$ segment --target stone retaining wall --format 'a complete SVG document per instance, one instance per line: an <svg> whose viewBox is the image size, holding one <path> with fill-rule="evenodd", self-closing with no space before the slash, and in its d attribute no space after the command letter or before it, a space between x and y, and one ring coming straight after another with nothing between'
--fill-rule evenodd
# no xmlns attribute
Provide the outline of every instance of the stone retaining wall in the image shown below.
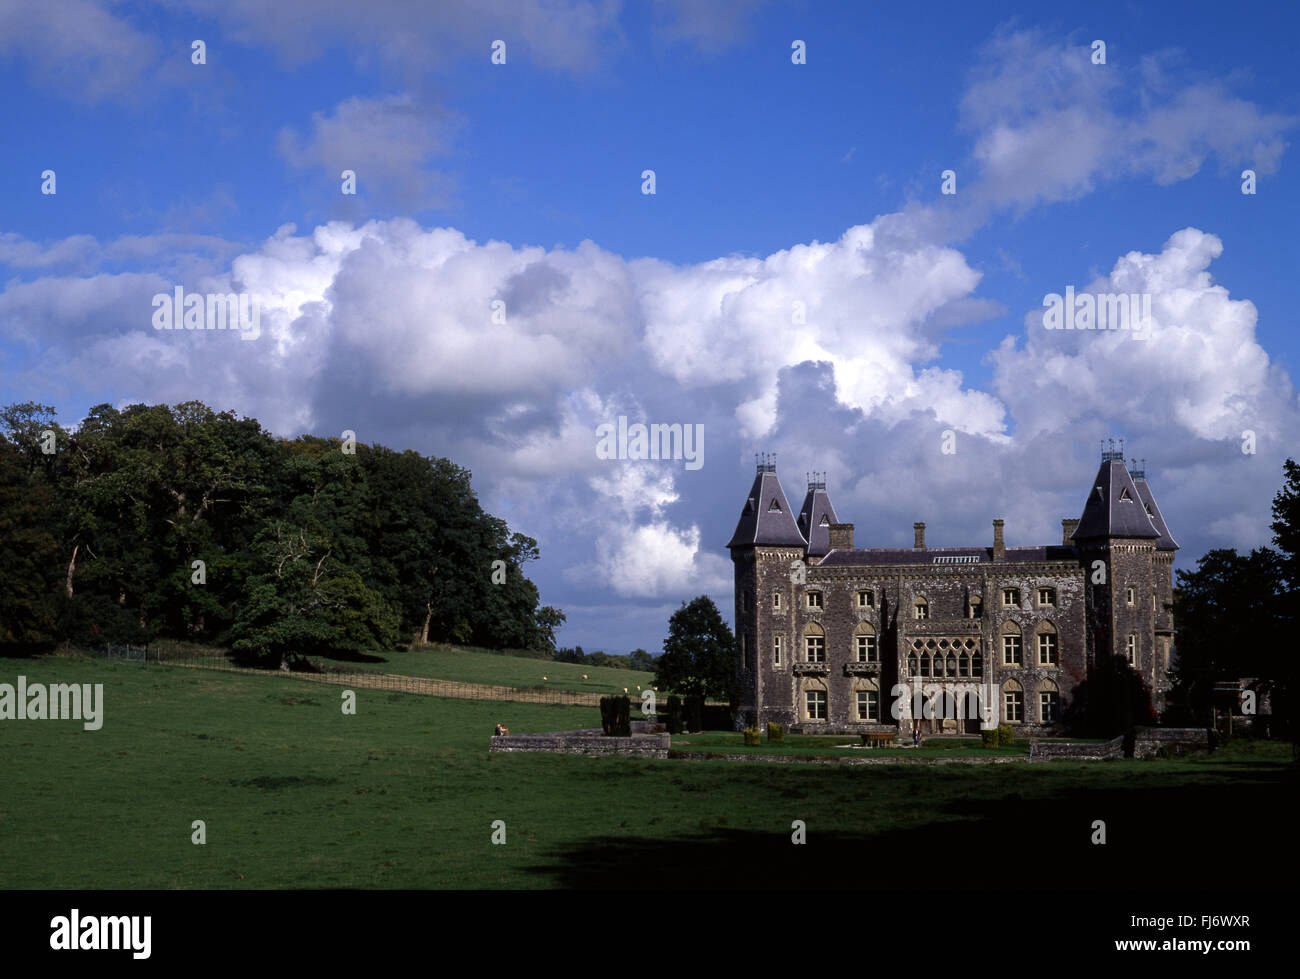
<svg viewBox="0 0 1300 979"><path fill-rule="evenodd" d="M1204 728L1136 728L1131 756L1141 759L1164 755L1171 756L1180 756L1201 751L1210 751L1209 730Z"/></svg>
<svg viewBox="0 0 1300 979"><path fill-rule="evenodd" d="M606 737L600 729L591 730L498 736L490 737L490 752L543 752L585 755L616 755L649 758L668 758L670 736L666 734L635 734L630 737Z"/></svg>

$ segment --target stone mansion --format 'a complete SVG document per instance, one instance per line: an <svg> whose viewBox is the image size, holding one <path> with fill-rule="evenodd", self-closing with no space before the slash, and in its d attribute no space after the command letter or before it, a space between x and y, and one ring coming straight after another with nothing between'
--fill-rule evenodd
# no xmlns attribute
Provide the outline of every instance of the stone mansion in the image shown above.
<svg viewBox="0 0 1300 979"><path fill-rule="evenodd" d="M791 509L771 461L761 461L730 544L735 576L735 614L740 708L737 721L746 725L778 722L795 731L910 733L915 724L928 733L971 733L985 724L1010 723L1026 734L1056 734L1075 690L1093 666L1112 656L1123 657L1142 678L1158 711L1166 694L1172 642L1172 561L1176 548L1142 470L1125 466L1122 452L1108 451L1103 457L1079 519L1063 519L1062 543L1027 547L1006 547L1001 519L993 520L992 546L938 548L926 546L924 523L916 523L914 548L855 547L853 523L840 523L822 480L810 480L800 511Z"/></svg>

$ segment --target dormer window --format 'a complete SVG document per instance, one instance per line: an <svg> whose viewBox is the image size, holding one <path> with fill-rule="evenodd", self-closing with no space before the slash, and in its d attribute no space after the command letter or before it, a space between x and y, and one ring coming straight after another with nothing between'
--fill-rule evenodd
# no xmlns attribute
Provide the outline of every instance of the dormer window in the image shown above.
<svg viewBox="0 0 1300 979"><path fill-rule="evenodd" d="M819 523L819 526L826 527L830 527L830 522L827 515L824 513Z"/></svg>
<svg viewBox="0 0 1300 979"><path fill-rule="evenodd" d="M1120 498L1120 502L1133 502L1133 501L1126 487L1121 492Z"/></svg>
<svg viewBox="0 0 1300 979"><path fill-rule="evenodd" d="M782 512L782 509L777 499L773 498L768 508L768 512Z"/></svg>

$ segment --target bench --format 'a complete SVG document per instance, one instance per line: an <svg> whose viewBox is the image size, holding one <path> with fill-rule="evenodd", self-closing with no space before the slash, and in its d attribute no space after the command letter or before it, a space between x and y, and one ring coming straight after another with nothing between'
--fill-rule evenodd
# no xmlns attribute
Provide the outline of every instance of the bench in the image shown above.
<svg viewBox="0 0 1300 979"><path fill-rule="evenodd" d="M863 736L864 744L869 748L885 746L891 746L895 744L897 737L896 733L868 733Z"/></svg>

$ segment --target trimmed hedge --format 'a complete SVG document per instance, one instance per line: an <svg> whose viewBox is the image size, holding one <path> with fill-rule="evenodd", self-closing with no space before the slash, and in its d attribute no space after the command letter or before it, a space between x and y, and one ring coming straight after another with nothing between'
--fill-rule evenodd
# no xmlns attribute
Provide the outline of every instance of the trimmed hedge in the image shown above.
<svg viewBox="0 0 1300 979"><path fill-rule="evenodd" d="M778 723L767 722L767 736L769 743L779 743L784 741L784 737L785 731L783 725Z"/></svg>
<svg viewBox="0 0 1300 979"><path fill-rule="evenodd" d="M995 728L993 729L981 729L981 736L982 746L988 748L998 746L1000 741L1000 730Z"/></svg>
<svg viewBox="0 0 1300 979"><path fill-rule="evenodd" d="M744 744L747 746L756 746L760 744L760 737L759 730L755 727L748 727L743 730Z"/></svg>
<svg viewBox="0 0 1300 979"><path fill-rule="evenodd" d="M600 701L600 707L602 722L602 728L606 736L631 737L630 720L630 698L626 695L602 697Z"/></svg>
<svg viewBox="0 0 1300 979"><path fill-rule="evenodd" d="M670 695L667 700L667 717L666 724L669 734L679 734L683 732L683 715L681 698L676 695Z"/></svg>
<svg viewBox="0 0 1300 979"><path fill-rule="evenodd" d="M1009 724L998 725L997 731L998 735L998 745L1010 745L1014 743L1014 728Z"/></svg>

